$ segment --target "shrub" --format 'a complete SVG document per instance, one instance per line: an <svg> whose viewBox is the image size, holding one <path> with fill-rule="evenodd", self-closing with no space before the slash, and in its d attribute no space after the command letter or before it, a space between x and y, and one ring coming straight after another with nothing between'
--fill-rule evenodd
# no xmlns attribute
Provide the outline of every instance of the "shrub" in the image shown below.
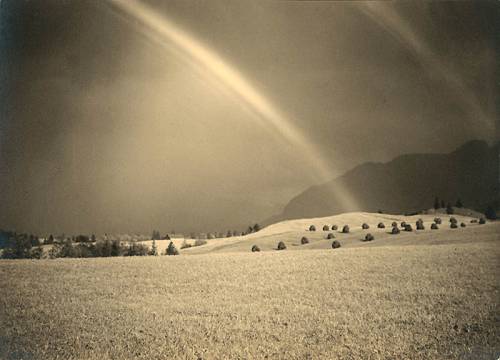
<svg viewBox="0 0 500 360"><path fill-rule="evenodd" d="M327 236L327 239L334 239L335 237L333 233L329 233Z"/></svg>
<svg viewBox="0 0 500 360"><path fill-rule="evenodd" d="M363 223L362 225L362 229L366 229L364 230L369 229L369 225L367 223Z"/></svg>
<svg viewBox="0 0 500 360"><path fill-rule="evenodd" d="M450 223L457 223L457 219L454 217L450 217Z"/></svg>
<svg viewBox="0 0 500 360"><path fill-rule="evenodd" d="M195 246L199 246L207 244L207 241L204 239L196 239L194 245Z"/></svg>
<svg viewBox="0 0 500 360"><path fill-rule="evenodd" d="M450 228L454 229L457 228L458 228L458 227L457 223L453 222L450 224Z"/></svg>
<svg viewBox="0 0 500 360"><path fill-rule="evenodd" d="M260 252L260 249L258 245L253 245L251 249L252 252Z"/></svg>
<svg viewBox="0 0 500 360"><path fill-rule="evenodd" d="M177 249L171 240L166 250L165 254L168 255L179 255L179 253Z"/></svg>
<svg viewBox="0 0 500 360"><path fill-rule="evenodd" d="M282 241L280 241L277 246L277 250L285 250L286 248L286 246L284 242Z"/></svg>
<svg viewBox="0 0 500 360"><path fill-rule="evenodd" d="M329 226L328 225L324 225L323 227L323 231L329 231Z"/></svg>
<svg viewBox="0 0 500 360"><path fill-rule="evenodd" d="M254 224L252 228L253 230L253 232L257 232L261 230L261 228L259 224L257 223L255 224Z"/></svg>
<svg viewBox="0 0 500 360"><path fill-rule="evenodd" d="M485 224L486 222L485 218L481 217L479 220L479 224Z"/></svg>
<svg viewBox="0 0 500 360"><path fill-rule="evenodd" d="M391 226L393 227L397 227L398 226L397 222L393 221L395 222L392 222Z"/></svg>
<svg viewBox="0 0 500 360"><path fill-rule="evenodd" d="M185 240L187 239L184 239L180 247L180 249L183 249L192 247L192 244L189 243Z"/></svg>
<svg viewBox="0 0 500 360"><path fill-rule="evenodd" d="M461 222L460 226L462 227L466 227L466 224L463 222Z"/></svg>
<svg viewBox="0 0 500 360"><path fill-rule="evenodd" d="M431 229L434 230L435 230L439 229L438 224L434 223L431 224Z"/></svg>
<svg viewBox="0 0 500 360"><path fill-rule="evenodd" d="M380 222L377 226L378 228L382 229L386 228L385 227L384 223Z"/></svg>
<svg viewBox="0 0 500 360"><path fill-rule="evenodd" d="M314 225L310 225L309 230L310 231L316 231L316 227Z"/></svg>
<svg viewBox="0 0 500 360"><path fill-rule="evenodd" d="M400 232L399 228L396 226L397 227L392 227L391 234L399 234Z"/></svg>
<svg viewBox="0 0 500 360"><path fill-rule="evenodd" d="M39 246L32 248L31 253L31 258L36 259L42 259L44 255L44 251L41 245L37 245Z"/></svg>
<svg viewBox="0 0 500 360"><path fill-rule="evenodd" d="M335 239L332 243L332 248L335 249L340 248L341 246L340 242L336 240Z"/></svg>
<svg viewBox="0 0 500 360"><path fill-rule="evenodd" d="M302 237L301 239L301 243L302 245L310 243L309 242L309 241L307 237Z"/></svg>
<svg viewBox="0 0 500 360"><path fill-rule="evenodd" d="M126 256L144 256L148 254L149 250L147 246L141 243L133 242L126 250L124 254Z"/></svg>
<svg viewBox="0 0 500 360"><path fill-rule="evenodd" d="M370 233L366 234L366 235L364 240L367 241L372 241L374 240L374 236Z"/></svg>
<svg viewBox="0 0 500 360"><path fill-rule="evenodd" d="M331 230L337 231L338 230L338 226L336 225L332 225Z"/></svg>
<svg viewBox="0 0 500 360"><path fill-rule="evenodd" d="M414 230L413 229L411 225L412 224L406 224L404 228L404 231L410 232Z"/></svg>
<svg viewBox="0 0 500 360"><path fill-rule="evenodd" d="M437 224L441 224L442 223L442 219L438 217L436 217L435 219L434 217L434 222Z"/></svg>
<svg viewBox="0 0 500 360"><path fill-rule="evenodd" d="M342 231L342 233L349 233L350 230L348 225L344 225Z"/></svg>
<svg viewBox="0 0 500 360"><path fill-rule="evenodd" d="M402 224L400 224L402 228L405 228L407 224L404 220L403 222L400 223Z"/></svg>
<svg viewBox="0 0 500 360"><path fill-rule="evenodd" d="M476 223L479 221L477 219L473 219L469 222L472 223Z"/></svg>

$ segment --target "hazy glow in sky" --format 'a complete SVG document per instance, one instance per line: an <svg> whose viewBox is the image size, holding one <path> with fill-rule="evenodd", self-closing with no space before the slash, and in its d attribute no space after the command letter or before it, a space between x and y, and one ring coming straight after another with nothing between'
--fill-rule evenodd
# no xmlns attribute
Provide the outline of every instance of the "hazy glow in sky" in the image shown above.
<svg viewBox="0 0 500 360"><path fill-rule="evenodd" d="M272 104L240 73L233 67L225 61L214 51L206 47L193 36L181 29L167 18L142 2L134 0L123 1L117 0L110 0L113 5L135 19L141 22L147 29L142 31L147 34L152 31L161 36L162 40L173 43L187 53L193 59L202 65L208 71L213 74L226 86L241 98L255 113L266 121L265 125L270 126L295 147L297 156L305 156L317 176L317 182L325 182L332 178L334 173L329 163L323 160L323 156L305 136L287 120L286 116ZM355 199L347 192L335 194L347 205L356 207Z"/></svg>

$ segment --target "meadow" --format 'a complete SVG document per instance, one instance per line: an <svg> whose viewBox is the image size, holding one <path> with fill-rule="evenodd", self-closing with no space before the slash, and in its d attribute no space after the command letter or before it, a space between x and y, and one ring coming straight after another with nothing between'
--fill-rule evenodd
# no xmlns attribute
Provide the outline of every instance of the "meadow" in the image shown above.
<svg viewBox="0 0 500 360"><path fill-rule="evenodd" d="M444 216L442 229L389 235L390 228L374 230L374 223L382 214L348 214L349 219L337 217L332 221L358 223L371 220L370 229L364 230L355 225L349 234L334 234L343 247L333 250L323 231L309 232L306 227L312 222L322 225L326 219L305 220L276 224L248 237L212 240L206 245L185 250L178 256L36 260L0 260L0 359L235 359L259 358L282 359L491 359L500 357L500 224L470 225L462 229L449 229ZM285 239L289 245L286 251L271 250L278 239ZM373 232L376 240L369 242L359 241L368 230ZM308 245L295 245L304 233L312 239ZM253 254L248 246L258 242L264 251Z"/></svg>

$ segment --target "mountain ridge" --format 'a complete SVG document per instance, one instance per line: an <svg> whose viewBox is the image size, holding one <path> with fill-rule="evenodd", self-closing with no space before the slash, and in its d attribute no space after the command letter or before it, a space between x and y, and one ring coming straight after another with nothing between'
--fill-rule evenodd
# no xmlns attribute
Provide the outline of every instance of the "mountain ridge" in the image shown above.
<svg viewBox="0 0 500 360"><path fill-rule="evenodd" d="M449 153L411 154L403 154L387 162L369 162L358 165L339 176L325 183L312 186L292 198L284 207L282 212L261 222L265 225L278 221L330 215L353 211L379 211L395 213L405 213L418 211L432 207L435 197L453 205L458 198L468 207L483 212L487 205L494 204L497 208L499 196L499 142L490 146L485 141L472 140ZM347 191L356 199L356 203L342 204L337 194Z"/></svg>

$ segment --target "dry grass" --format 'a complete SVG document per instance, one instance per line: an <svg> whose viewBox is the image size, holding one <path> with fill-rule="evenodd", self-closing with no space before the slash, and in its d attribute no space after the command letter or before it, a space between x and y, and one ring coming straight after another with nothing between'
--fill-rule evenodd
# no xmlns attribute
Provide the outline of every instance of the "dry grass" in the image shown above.
<svg viewBox="0 0 500 360"><path fill-rule="evenodd" d="M408 239L390 240L383 247L377 234L374 242L333 250L247 252L241 253L215 253L193 256L129 258L69 259L0 262L0 358L125 359L191 358L216 359L226 358L423 359L460 359L493 358L500 355L499 282L500 241L497 223L457 230L438 230L436 234L427 229L425 235L407 234ZM300 248L311 246L325 240L319 240Z"/></svg>
<svg viewBox="0 0 500 360"><path fill-rule="evenodd" d="M182 254L199 254L219 252L249 252L254 244L258 245L262 251L271 251L275 250L279 241L283 241L289 250L330 249L332 240L325 239L329 232L333 233L343 247L368 247L400 245L423 245L464 242L468 242L472 239L479 239L483 241L490 241L496 230L490 227L500 226L495 223L489 223L485 225L471 224L470 220L474 217L455 215L437 214L409 216L355 212L327 217L284 221L265 228L257 233L237 237L209 240L207 245L183 250ZM410 232L401 231L400 235L391 235L391 224L394 220L399 224L404 221L412 225L414 231ZM455 217L459 223L465 222L468 227L461 229L450 229L449 220L451 216ZM437 215L443 220L438 230L431 230L431 224ZM321 231L324 224L329 225L335 224L339 226L338 231ZM415 223L420 217L423 221L426 230L415 231ZM375 241L369 242L362 242L368 232L375 236ZM310 243L306 245L300 245L300 239L304 236L308 237ZM342 228L346 223L351 228L348 234L342 233ZM383 229L377 228L378 222L383 222L387 226ZM362 223L370 224L370 229L362 229ZM317 231L308 231L310 225L315 225Z"/></svg>

